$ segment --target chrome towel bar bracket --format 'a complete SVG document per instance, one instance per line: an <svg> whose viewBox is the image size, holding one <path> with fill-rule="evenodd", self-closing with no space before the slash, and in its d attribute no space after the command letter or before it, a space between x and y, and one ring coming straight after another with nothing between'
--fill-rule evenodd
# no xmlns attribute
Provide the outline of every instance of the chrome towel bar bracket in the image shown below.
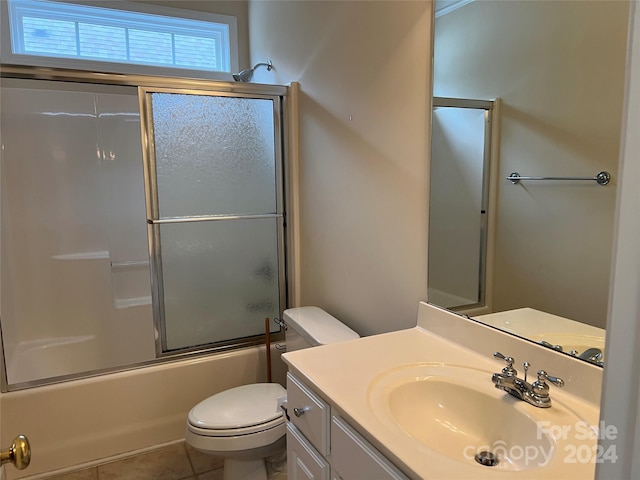
<svg viewBox="0 0 640 480"><path fill-rule="evenodd" d="M611 177L610 172L602 171L593 177L565 177L543 176L521 176L518 172L514 172L505 178L513 184L517 184L523 180L529 181L530 180L550 180L573 181L575 180L580 181L594 181L603 186L609 184Z"/></svg>

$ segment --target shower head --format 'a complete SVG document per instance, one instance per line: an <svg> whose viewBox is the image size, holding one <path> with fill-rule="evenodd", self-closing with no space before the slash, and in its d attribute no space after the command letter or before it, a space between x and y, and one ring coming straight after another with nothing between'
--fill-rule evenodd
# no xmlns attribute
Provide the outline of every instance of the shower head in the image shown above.
<svg viewBox="0 0 640 480"><path fill-rule="evenodd" d="M240 82L246 82L250 81L256 68L260 66L266 66L268 71L271 71L273 67L271 60L269 60L268 63L260 63L256 64L253 68L246 69L236 74L233 74L233 80Z"/></svg>

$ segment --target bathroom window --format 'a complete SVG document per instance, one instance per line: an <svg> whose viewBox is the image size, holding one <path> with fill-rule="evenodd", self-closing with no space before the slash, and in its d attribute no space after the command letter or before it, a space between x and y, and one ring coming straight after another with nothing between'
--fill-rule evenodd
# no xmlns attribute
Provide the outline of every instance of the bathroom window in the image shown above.
<svg viewBox="0 0 640 480"><path fill-rule="evenodd" d="M171 75L180 70L214 73L235 71L237 67L236 17L122 2L96 2L89 5L38 0L8 0L8 28L4 28L3 36L9 33L10 39L3 37L3 56L8 63L77 68L89 70L152 74L158 73L157 68L170 69Z"/></svg>

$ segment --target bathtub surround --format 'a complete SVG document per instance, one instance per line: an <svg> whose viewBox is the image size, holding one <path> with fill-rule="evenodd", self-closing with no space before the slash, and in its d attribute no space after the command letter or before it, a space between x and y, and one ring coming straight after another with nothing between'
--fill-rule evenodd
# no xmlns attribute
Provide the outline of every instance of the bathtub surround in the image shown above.
<svg viewBox="0 0 640 480"><path fill-rule="evenodd" d="M77 83L46 80L29 68L2 72L19 78L2 78L2 177L4 185L2 203L2 332L7 371L6 388L11 391L71 375L82 376L152 362L159 358L205 348L224 348L255 344L264 333L264 317L276 318L287 303L284 255L283 142L287 87L246 84L228 93L229 84L166 78L162 87L148 86L164 80L155 77L102 75L99 85L89 72L78 73Z"/></svg>

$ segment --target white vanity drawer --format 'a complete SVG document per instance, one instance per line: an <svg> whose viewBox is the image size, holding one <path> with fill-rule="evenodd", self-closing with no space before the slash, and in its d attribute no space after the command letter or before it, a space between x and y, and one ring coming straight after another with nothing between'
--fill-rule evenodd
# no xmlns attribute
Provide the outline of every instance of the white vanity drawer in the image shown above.
<svg viewBox="0 0 640 480"><path fill-rule="evenodd" d="M287 471L289 480L329 480L330 466L325 459L321 457L298 430L291 423L287 423Z"/></svg>
<svg viewBox="0 0 640 480"><path fill-rule="evenodd" d="M346 421L339 417L333 416L331 423L331 453L330 457L331 464L342 480L361 480L365 479L386 480L408 480L408 477L403 474L367 441L350 426Z"/></svg>
<svg viewBox="0 0 640 480"><path fill-rule="evenodd" d="M290 420L320 453L325 456L329 454L329 426L330 410L329 405L310 390L299 380L290 373L287 373L287 409Z"/></svg>

